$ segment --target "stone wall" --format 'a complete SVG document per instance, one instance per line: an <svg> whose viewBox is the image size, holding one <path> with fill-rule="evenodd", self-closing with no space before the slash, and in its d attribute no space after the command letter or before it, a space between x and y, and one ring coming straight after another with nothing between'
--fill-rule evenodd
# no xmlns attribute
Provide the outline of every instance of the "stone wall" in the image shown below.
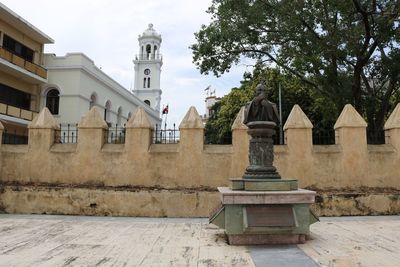
<svg viewBox="0 0 400 267"><path fill-rule="evenodd" d="M29 145L1 145L0 150L0 209L6 212L74 214L137 216L207 216L211 209L218 204L217 186L229 186L229 178L241 177L247 165L248 138L245 127L242 123L243 109L232 126L233 132L232 145L203 145L203 125L196 109L192 106L180 124L180 140L178 144L152 144L152 127L143 109L139 108L127 123L125 144L104 144L104 130L108 127L95 107L79 122L78 144L54 144L54 132L58 124L46 108L29 125ZM366 145L366 123L350 104L345 107L335 125L336 145L312 145L312 124L298 105L294 107L285 125L285 145L275 146L275 164L283 178L297 178L301 187L311 188L320 192L316 208L320 215L373 214L392 214L400 212L400 173L398 167L400 160L400 103L393 112L385 125L386 145ZM377 205L374 200L362 200L360 205L360 198L376 195L382 205Z"/></svg>

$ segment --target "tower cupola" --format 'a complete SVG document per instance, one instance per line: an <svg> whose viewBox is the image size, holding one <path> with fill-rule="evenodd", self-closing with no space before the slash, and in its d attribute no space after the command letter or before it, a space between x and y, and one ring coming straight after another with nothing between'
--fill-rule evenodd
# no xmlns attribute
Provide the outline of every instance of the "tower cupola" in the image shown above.
<svg viewBox="0 0 400 267"><path fill-rule="evenodd" d="M138 37L139 45L139 54L136 55L133 61L135 65L135 81L133 93L152 108L159 112L160 112L160 104L162 91L160 87L160 78L162 62L162 56L160 52L160 48L162 40L161 35L153 28L153 24L150 23L145 31Z"/></svg>

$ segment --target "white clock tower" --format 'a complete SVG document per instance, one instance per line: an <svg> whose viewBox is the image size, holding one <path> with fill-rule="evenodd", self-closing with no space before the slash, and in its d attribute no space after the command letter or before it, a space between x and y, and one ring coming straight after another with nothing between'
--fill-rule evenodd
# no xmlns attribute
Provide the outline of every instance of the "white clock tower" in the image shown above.
<svg viewBox="0 0 400 267"><path fill-rule="evenodd" d="M149 24L148 29L144 31L142 35L139 35L138 42L139 40L139 54L134 58L135 82L133 92L138 97L156 111L160 112L160 104L162 91L160 87L160 78L162 62L162 56L160 53L160 47L162 40L161 35L156 32L153 27L153 24Z"/></svg>

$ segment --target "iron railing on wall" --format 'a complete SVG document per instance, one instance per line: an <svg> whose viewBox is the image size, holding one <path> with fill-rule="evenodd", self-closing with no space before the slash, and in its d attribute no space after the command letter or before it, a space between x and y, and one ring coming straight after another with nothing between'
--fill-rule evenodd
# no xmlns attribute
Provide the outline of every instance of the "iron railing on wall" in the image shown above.
<svg viewBox="0 0 400 267"><path fill-rule="evenodd" d="M335 130L333 129L329 130L319 130L313 131L312 136L313 144L316 145L334 145L335 143Z"/></svg>
<svg viewBox="0 0 400 267"><path fill-rule="evenodd" d="M5 129L2 136L2 144L11 144L15 145L24 144L28 144L28 130L16 130L10 131L6 129Z"/></svg>
<svg viewBox="0 0 400 267"><path fill-rule="evenodd" d="M59 130L55 130L54 143L66 144L69 143L77 143L78 139L78 124L60 124L60 128Z"/></svg>
<svg viewBox="0 0 400 267"><path fill-rule="evenodd" d="M172 128L167 128L167 124L164 124L164 128L160 125L156 124L153 133L153 143L156 144L174 144L179 143L180 135L179 129L177 129L175 123L174 123Z"/></svg>
<svg viewBox="0 0 400 267"><path fill-rule="evenodd" d="M373 131L369 129L367 129L367 144L385 144L385 134L383 129L382 129L378 131Z"/></svg>
<svg viewBox="0 0 400 267"><path fill-rule="evenodd" d="M125 125L123 126L117 124L116 123L114 127L110 122L109 124L109 128L104 130L104 143L107 144L124 144L125 142L126 130Z"/></svg>
<svg viewBox="0 0 400 267"><path fill-rule="evenodd" d="M204 144L208 144L225 145L231 145L232 143L232 134L230 134L223 137L216 141L208 136L206 134L204 137Z"/></svg>

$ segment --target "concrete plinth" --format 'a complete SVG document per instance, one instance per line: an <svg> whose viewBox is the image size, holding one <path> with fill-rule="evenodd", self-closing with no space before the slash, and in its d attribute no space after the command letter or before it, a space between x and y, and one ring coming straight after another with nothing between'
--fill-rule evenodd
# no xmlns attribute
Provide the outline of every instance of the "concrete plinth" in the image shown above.
<svg viewBox="0 0 400 267"><path fill-rule="evenodd" d="M300 189L285 191L255 191L233 190L227 187L219 187L221 201L221 205L210 217L210 221L220 227L225 229L225 232L228 237L229 244L234 245L251 245L274 244L295 244L304 243L309 233L309 226L318 219L310 212L310 204L314 203L316 192L308 190Z"/></svg>
<svg viewBox="0 0 400 267"><path fill-rule="evenodd" d="M307 203L309 204L314 203L316 192L310 190L300 189L288 191L241 191L233 190L227 187L218 187L222 204L296 204L294 203L300 204Z"/></svg>
<svg viewBox="0 0 400 267"><path fill-rule="evenodd" d="M251 111L246 124L248 128L247 132L251 137L249 147L249 165L241 179L231 179L231 188L225 187L219 187L221 203L210 215L209 222L223 228L228 238L229 244L236 245L288 244L304 243L310 231L310 225L319 219L310 211L310 204L314 203L316 192L307 190L298 189L298 182L294 179L282 179L273 164L273 142L272 138L276 125L272 115L264 116L264 111L273 109L272 104L265 98L265 103L255 108L248 106ZM258 105L259 99L255 98L254 105Z"/></svg>
<svg viewBox="0 0 400 267"><path fill-rule="evenodd" d="M228 233L228 241L230 245L272 245L295 244L304 244L306 241L306 235L302 234L273 234L275 235L269 234L249 234L229 235Z"/></svg>
<svg viewBox="0 0 400 267"><path fill-rule="evenodd" d="M295 190L298 188L298 184L297 180L292 180L284 179L286 180L278 179L252 179L239 178L235 179L231 179L232 184L231 187L234 190L260 191L284 191Z"/></svg>

